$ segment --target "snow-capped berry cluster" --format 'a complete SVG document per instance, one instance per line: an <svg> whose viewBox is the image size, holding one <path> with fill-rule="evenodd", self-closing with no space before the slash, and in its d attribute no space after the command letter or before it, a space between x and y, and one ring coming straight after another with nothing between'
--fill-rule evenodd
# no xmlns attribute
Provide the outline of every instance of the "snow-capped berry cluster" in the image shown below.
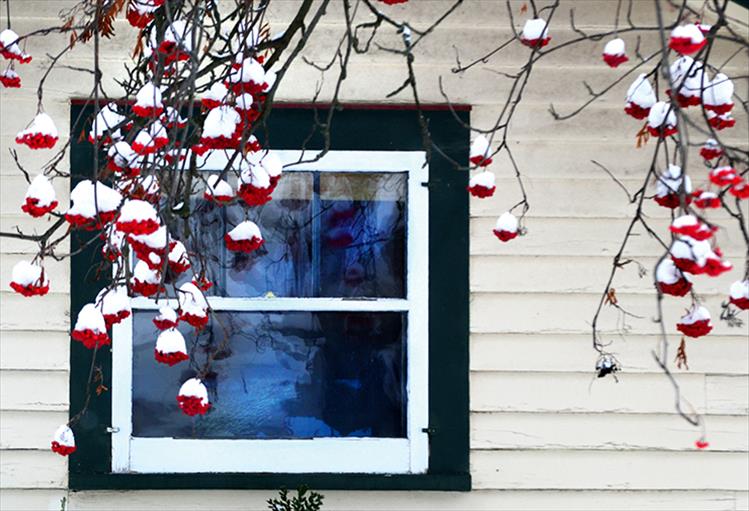
<svg viewBox="0 0 749 511"><path fill-rule="evenodd" d="M24 261L20 261L13 266L10 286L13 290L22 295L27 297L36 296L43 296L49 292L49 280L45 273L44 268L39 264L32 262Z"/></svg>
<svg viewBox="0 0 749 511"><path fill-rule="evenodd" d="M672 31L669 42L669 47L680 54L687 55L695 53L704 47L708 43L702 31L698 25L693 23L689 24L676 26Z"/></svg>
<svg viewBox="0 0 749 511"><path fill-rule="evenodd" d="M196 378L191 378L184 382L179 390L177 397L178 404L183 413L189 416L202 415L208 412L211 406L208 397L207 389L200 379Z"/></svg>
<svg viewBox="0 0 749 511"><path fill-rule="evenodd" d="M75 452L76 450L75 438L72 429L66 424L62 424L55 432L51 444L51 450L56 453L60 454L62 456L67 456Z"/></svg>
<svg viewBox="0 0 749 511"><path fill-rule="evenodd" d="M225 240L226 246L229 250L249 253L258 249L264 242L259 227L253 222L248 220L240 223L225 235Z"/></svg>
<svg viewBox="0 0 749 511"><path fill-rule="evenodd" d="M495 227L493 231L495 235L500 241L505 242L513 239L517 237L519 233L519 221L511 212L504 212L497 220Z"/></svg>
<svg viewBox="0 0 749 511"><path fill-rule="evenodd" d="M18 133L15 139L16 143L25 145L32 149L45 149L54 147L59 139L58 131L51 117L45 113L38 113L29 126Z"/></svg>
<svg viewBox="0 0 749 511"><path fill-rule="evenodd" d="M656 193L654 199L660 206L671 209L679 207L681 201L680 192L683 188L685 195L685 202L688 204L691 200L692 186L690 176L682 176L682 168L676 165L669 164L665 171L657 177L656 186Z"/></svg>
<svg viewBox="0 0 749 511"><path fill-rule="evenodd" d="M75 326L71 333L71 337L75 340L81 342L86 348L91 349L97 348L112 343L107 332L107 324L101 311L94 303L88 303L79 312Z"/></svg>
<svg viewBox="0 0 749 511"><path fill-rule="evenodd" d="M658 265L656 269L656 281L658 289L664 294L680 297L685 296L692 288L692 284L691 280L687 274L678 269L671 259L665 258Z"/></svg>
<svg viewBox="0 0 749 511"><path fill-rule="evenodd" d="M154 352L154 357L157 362L171 366L173 366L181 362L189 359L184 337L179 331L172 327L164 330L158 335Z"/></svg>
<svg viewBox="0 0 749 511"><path fill-rule="evenodd" d="M606 64L613 68L615 68L629 60L626 54L624 39L617 38L607 42L604 48L603 55L603 59Z"/></svg>
<svg viewBox="0 0 749 511"><path fill-rule="evenodd" d="M198 330L204 328L208 322L209 307L206 299L202 291L193 282L188 282L181 285L178 290L179 314L179 319L189 324Z"/></svg>
<svg viewBox="0 0 749 511"><path fill-rule="evenodd" d="M629 86L626 96L626 101L625 112L634 118L639 120L647 118L651 109L657 101L655 93L648 79L646 74L640 74L636 80Z"/></svg>
<svg viewBox="0 0 749 511"><path fill-rule="evenodd" d="M705 307L697 305L693 305L691 309L681 318L677 324L677 329L685 335L685 336L695 338L704 336L711 332L713 328L709 311Z"/></svg>
<svg viewBox="0 0 749 511"><path fill-rule="evenodd" d="M28 188L24 198L24 202L21 207L22 211L34 217L40 217L53 211L58 205L54 188L48 179L42 173L33 179Z"/></svg>
<svg viewBox="0 0 749 511"><path fill-rule="evenodd" d="M520 40L523 44L532 48L540 48L547 45L550 41L552 37L548 35L548 28L547 23L544 19L537 18L526 20L520 36Z"/></svg>
<svg viewBox="0 0 749 511"><path fill-rule="evenodd" d="M8 67L0 72L0 84L7 88L21 88L21 79L17 72L11 67Z"/></svg>
<svg viewBox="0 0 749 511"><path fill-rule="evenodd" d="M171 307L167 305L164 305L159 308L159 312L152 320L153 324L160 330L165 330L176 327L178 325L179 319L177 312Z"/></svg>
<svg viewBox="0 0 749 511"><path fill-rule="evenodd" d="M745 279L742 281L736 281L730 286L729 295L729 302L742 310L749 310L749 279Z"/></svg>
<svg viewBox="0 0 749 511"><path fill-rule="evenodd" d="M91 230L100 229L106 224L113 221L122 202L122 194L100 182L95 183L89 180L84 180L77 184L71 192L70 198L73 203L65 214L65 218L71 226Z"/></svg>
<svg viewBox="0 0 749 511"><path fill-rule="evenodd" d="M0 54L4 59L18 62L24 64L31 62L32 58L31 56L21 49L18 43L20 38L14 31L8 28L0 32Z"/></svg>
<svg viewBox="0 0 749 511"><path fill-rule="evenodd" d="M475 197L482 198L491 197L494 193L496 189L495 181L495 177L493 173L489 171L482 171L471 178L469 182L468 189L471 194Z"/></svg>
<svg viewBox="0 0 749 511"><path fill-rule="evenodd" d="M663 138L676 134L678 132L676 115L671 104L663 101L659 101L652 105L648 114L647 121L647 129L651 136Z"/></svg>
<svg viewBox="0 0 749 511"><path fill-rule="evenodd" d="M100 291L94 302L101 312L107 328L119 323L131 315L130 299L124 286L120 286Z"/></svg>
<svg viewBox="0 0 749 511"><path fill-rule="evenodd" d="M229 204L235 197L234 191L229 183L224 180L218 175L211 175L206 180L206 189L204 193L204 198L210 201L214 201L220 204Z"/></svg>

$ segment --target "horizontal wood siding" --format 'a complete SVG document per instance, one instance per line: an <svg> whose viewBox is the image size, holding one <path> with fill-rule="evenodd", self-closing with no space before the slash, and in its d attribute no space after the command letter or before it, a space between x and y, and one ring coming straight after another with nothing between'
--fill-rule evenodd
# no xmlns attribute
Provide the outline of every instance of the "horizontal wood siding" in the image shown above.
<svg viewBox="0 0 749 511"><path fill-rule="evenodd" d="M589 322L632 210L622 190L589 161L594 159L611 168L631 191L637 186L650 158L649 149L634 149L634 136L641 124L621 115L622 101L629 79L573 122L554 122L547 112L551 100L560 112L569 112L586 99L583 81L598 89L619 74L600 64L601 43L591 43L560 52L535 70L520 110L513 123L511 146L525 176L533 209L527 223L529 236L500 245L490 232L496 217L517 199L518 188L505 160L494 165L499 190L493 199L471 201L471 468L474 490L469 493L407 492L326 492L326 510L386 511L599 509L732 510L749 508L749 352L746 331L718 324L712 337L688 343L690 371L677 371L685 396L706 418L711 449L701 453L692 448L698 433L675 414L669 385L654 365L650 351L658 340L649 275L639 279L636 265L629 265L615 283L621 302L643 319L627 318L629 333L624 340L616 333L621 317L607 310L601 326L625 366L619 382L593 379ZM71 510L264 509L269 491L211 491L67 492L67 461L48 451L51 433L68 415L69 263L48 262L52 292L43 299L22 299L6 288L12 266L33 252L33 246L17 240L0 240L0 510L59 509L65 497ZM509 34L505 1L469 0L418 49L415 64L422 101L441 102L438 79L441 75L451 101L473 104L472 119L478 128L492 125L509 83L484 65L466 76L451 75L457 46L463 63L487 52ZM6 149L36 111L35 83L43 72L44 55L60 45L64 35L29 41L33 63L20 69L25 88L1 93L0 118L0 230L44 231L47 223L23 216L18 208L25 184ZM407 71L400 60L385 51L363 57L355 56L342 90L344 101L377 102L402 83ZM89 79L68 69L55 69L45 89L45 110L55 118L62 137L80 135L68 133L69 99L89 94ZM605 0L565 0L552 30L554 44L575 37L566 19L573 6L577 24L592 30L612 22ZM55 23L54 15L73 0L28 0L12 2L14 29L20 33ZM121 56L130 53L136 33L123 21L116 22L117 38L104 43L101 61L107 92L115 93L114 78L121 75ZM342 28L339 2L334 2L329 15L311 39L307 58L327 61ZM320 72L299 62L284 83L280 96L289 101L307 101ZM451 3L447 0L414 0L404 7L388 7L397 18L408 10L416 26L425 27ZM736 270L716 280L699 279L699 287L715 317L728 285L741 273ZM658 254L658 245L640 229L628 252L650 273ZM527 49L511 47L492 68L509 71L527 58ZM743 249L738 238L720 233L720 245L738 266ZM25 165L34 172L48 160L48 153L18 149ZM298 4L297 0L276 0L271 21L290 18ZM747 116L738 108L738 128L728 135L730 141L747 146ZM635 0L634 21L653 22L653 1ZM90 48L80 44L65 64L91 66ZM665 309L669 324L675 323L687 302L668 299ZM663 230L669 221L665 210L650 208L652 226ZM377 41L386 46L401 47L400 36L384 31ZM733 50L723 41L715 49L718 61ZM54 182L62 205L67 202L67 185ZM737 83L737 93L749 97L749 80ZM322 99L329 95L332 78L323 85ZM411 98L403 92L393 100L408 103ZM511 1L516 14L524 1ZM717 216L718 224L728 225L728 218Z"/></svg>

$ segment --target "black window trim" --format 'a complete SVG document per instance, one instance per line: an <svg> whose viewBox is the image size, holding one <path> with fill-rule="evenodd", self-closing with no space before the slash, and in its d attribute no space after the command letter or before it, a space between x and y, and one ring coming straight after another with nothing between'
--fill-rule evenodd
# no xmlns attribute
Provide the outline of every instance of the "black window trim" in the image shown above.
<svg viewBox="0 0 749 511"><path fill-rule="evenodd" d="M273 489L306 485L319 490L409 490L468 491L472 488L469 467L469 279L469 248L467 172L456 170L453 162L468 162L470 107L421 106L433 141L440 151L430 151L429 212L430 245L429 256L429 429L430 449L429 468L427 474L327 474L235 473L111 474L111 443L108 431L111 414L110 392L91 395L88 411L75 426L78 449L69 459L69 486L71 490L134 489ZM411 105L346 105L335 115L331 132L331 150L415 151L424 149L417 111ZM300 149L314 123L316 105L278 104L268 122L273 149ZM92 243L71 259L71 317L75 318L83 305L94 299L103 282L95 280L91 267L98 259L98 247ZM91 366L91 351L71 339L70 416L82 408L87 396L86 383ZM75 100L71 106L71 169L90 169L93 161L92 146L76 135L83 127L75 121L89 118L93 107ZM96 364L104 376L103 384L109 388L112 371L110 350L104 349L97 354ZM77 232L71 239L72 250L78 250L88 239ZM323 147L323 137L318 133L305 144L310 149ZM75 185L80 176L73 176L71 188Z"/></svg>

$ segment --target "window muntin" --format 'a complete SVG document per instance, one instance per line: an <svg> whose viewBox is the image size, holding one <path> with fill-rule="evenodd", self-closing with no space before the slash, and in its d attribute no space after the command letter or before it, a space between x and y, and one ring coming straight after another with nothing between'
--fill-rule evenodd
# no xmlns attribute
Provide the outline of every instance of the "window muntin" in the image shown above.
<svg viewBox="0 0 749 511"><path fill-rule="evenodd" d="M266 279L266 272L247 271L215 240L225 233L222 227L243 220L244 210L239 206L221 212L207 211L193 220L207 236L211 256L217 261L215 278L218 295L208 297L214 311L259 317L300 312L311 318L347 316L355 320L392 317L400 318L401 340L392 335L385 352L372 349L370 354L388 361L390 393L399 387L401 398L377 401L386 411L379 422L358 417L345 425L345 409L340 408L337 415L318 403L315 412L291 424L276 418L263 428L215 431L209 440L195 434L209 429L193 425L188 439L178 425L171 430L159 419L149 426L137 401L149 393L142 393L144 375L135 364L143 357L141 339L133 339L133 319L114 328L113 422L117 430L112 436L112 471L167 472L233 471L248 472L319 472L420 473L426 470L428 458L427 420L428 416L427 269L423 263L428 258L427 189L428 172L422 152L372 152L334 151L313 163L297 165L281 179L290 185L274 193L275 209L250 208L249 215L261 228L269 246L269 253L289 254L289 240L265 233L273 227L273 215L283 216L289 208L301 211L293 221L310 224L306 231L297 228L296 252L319 262L312 283L300 281L289 269L275 270L279 278ZM339 253L353 244L367 255L372 277L368 281L366 269L353 288L341 277L352 263ZM134 298L135 324L158 307L151 299ZM348 237L335 232L334 242L326 246L325 222L348 231ZM299 152L278 151L284 162L298 162L302 156ZM314 422L315 414L330 415L339 427ZM384 383L347 382L373 392ZM191 376L176 366L181 381ZM146 437L148 429L165 436ZM207 168L224 168L221 160ZM347 385L344 373L337 385ZM279 290L267 289L269 281ZM336 345L327 338L324 344Z"/></svg>

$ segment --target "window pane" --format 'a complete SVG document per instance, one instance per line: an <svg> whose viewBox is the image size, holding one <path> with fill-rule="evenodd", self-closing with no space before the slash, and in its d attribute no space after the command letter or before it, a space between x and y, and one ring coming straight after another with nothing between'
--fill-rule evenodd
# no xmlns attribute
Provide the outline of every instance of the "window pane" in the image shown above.
<svg viewBox="0 0 749 511"><path fill-rule="evenodd" d="M212 321L199 337L195 349L189 349L196 337L191 327L182 328L192 359L170 368L156 362L153 353L157 331L151 321L153 312L136 311L134 318L133 361L133 436L145 437L230 438L398 437L406 437L405 346L406 316L398 312L354 312L214 313ZM205 367L207 356L214 357L209 376L204 379L213 407L204 417L186 417L177 407L176 395L182 381L197 375L197 369Z"/></svg>
<svg viewBox="0 0 749 511"><path fill-rule="evenodd" d="M226 296L241 297L258 297L271 293L279 297L314 297L312 285L312 203L313 177L311 173L290 173L282 178L273 194L273 200L263 206L248 208L238 204L227 208L228 230L246 219L253 221L260 227L265 242L259 249L249 254L238 252L228 252L226 256Z"/></svg>
<svg viewBox="0 0 749 511"><path fill-rule="evenodd" d="M405 297L405 285L406 191L407 177L405 173L376 174L362 173L320 173L321 226L320 263L320 296L373 297Z"/></svg>
<svg viewBox="0 0 749 511"><path fill-rule="evenodd" d="M231 253L226 254L226 296L243 297L265 296L268 292L279 297L405 297L407 173L375 173L287 172L280 181L273 200L264 206L249 208L237 205L227 208L227 230L247 218L260 226L265 241L264 245L251 254Z"/></svg>

